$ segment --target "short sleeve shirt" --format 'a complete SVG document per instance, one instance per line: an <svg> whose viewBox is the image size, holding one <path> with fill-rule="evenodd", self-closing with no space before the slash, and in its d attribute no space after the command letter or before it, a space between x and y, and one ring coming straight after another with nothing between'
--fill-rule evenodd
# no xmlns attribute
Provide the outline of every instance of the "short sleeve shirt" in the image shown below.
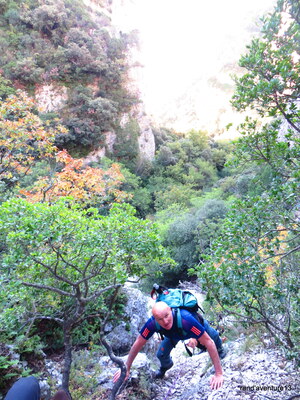
<svg viewBox="0 0 300 400"><path fill-rule="evenodd" d="M147 340L156 332L160 332L165 336L172 339L177 340L183 340L191 338L199 339L205 331L204 327L188 310L180 309L177 311L181 313L182 326L182 330L177 328L177 321L175 321L176 317L174 309L172 310L173 316L173 324L170 330L163 329L162 327L158 328L154 317L149 318L140 331L142 337Z"/></svg>

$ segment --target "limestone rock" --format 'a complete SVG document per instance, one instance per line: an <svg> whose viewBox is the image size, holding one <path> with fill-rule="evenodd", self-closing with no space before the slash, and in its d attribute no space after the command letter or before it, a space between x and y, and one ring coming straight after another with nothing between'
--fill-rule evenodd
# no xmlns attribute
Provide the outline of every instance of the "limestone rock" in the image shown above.
<svg viewBox="0 0 300 400"><path fill-rule="evenodd" d="M55 85L51 83L52 84L47 84L37 87L35 93L35 98L37 103L39 107L39 112L52 112L59 109L63 105L67 99L67 88L64 86Z"/></svg>
<svg viewBox="0 0 300 400"><path fill-rule="evenodd" d="M136 338L140 329L146 321L147 318L144 317L148 315L148 305L147 300L140 290L131 287L123 288L128 297L128 301L125 308L125 315L124 319L129 322L122 322L117 326L107 335L107 339L112 347L116 354L120 354L125 353L129 351L131 346Z"/></svg>

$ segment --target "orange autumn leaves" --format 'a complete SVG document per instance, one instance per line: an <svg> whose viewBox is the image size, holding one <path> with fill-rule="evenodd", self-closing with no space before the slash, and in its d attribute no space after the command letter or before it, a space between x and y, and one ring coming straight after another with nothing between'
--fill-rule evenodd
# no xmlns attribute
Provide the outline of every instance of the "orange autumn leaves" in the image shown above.
<svg viewBox="0 0 300 400"><path fill-rule="evenodd" d="M76 201L92 205L123 201L131 196L119 189L124 179L118 164L113 164L106 170L91 167L84 164L84 159L75 159L65 150L59 151L54 145L55 136L66 132L65 128L59 125L54 128L50 128L44 124L37 114L34 100L30 98L20 90L16 96L11 96L0 104L0 181L8 183L18 189L21 179L26 175L30 175L32 167L39 161L56 159L56 172L44 177L40 176L32 186L19 190L19 194L32 202L38 202L42 201L53 202L62 196L72 196Z"/></svg>
<svg viewBox="0 0 300 400"><path fill-rule="evenodd" d="M29 173L32 165L35 161L42 158L46 158L54 153L55 147L53 146L54 134L50 129L46 131L40 119L34 112L34 101L21 92L16 96L12 96L5 101L1 103L0 110L0 180L6 182L11 181L12 185L20 179L19 178ZM58 127L61 133L64 128Z"/></svg>
<svg viewBox="0 0 300 400"><path fill-rule="evenodd" d="M52 177L44 177L39 179L30 191L19 191L31 201L35 202L42 201L52 202L63 196L72 196L76 201L85 202L92 204L101 203L114 201L119 202L123 201L128 198L128 194L118 189L124 180L118 164L112 164L110 168L106 170L84 166L84 159L75 159L70 156L66 150L57 152L56 161L65 166Z"/></svg>

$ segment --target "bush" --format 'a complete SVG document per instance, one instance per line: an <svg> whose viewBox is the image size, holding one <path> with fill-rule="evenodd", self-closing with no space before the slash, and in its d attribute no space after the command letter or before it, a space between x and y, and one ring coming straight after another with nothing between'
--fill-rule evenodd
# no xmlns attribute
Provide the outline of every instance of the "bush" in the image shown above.
<svg viewBox="0 0 300 400"><path fill-rule="evenodd" d="M12 86L12 82L9 80L0 75L0 97L3 101L4 100L9 96L15 94L16 92L15 88Z"/></svg>
<svg viewBox="0 0 300 400"><path fill-rule="evenodd" d="M136 170L137 166L139 152L138 137L140 133L140 129L138 124L135 120L131 119L126 124L124 127L117 130L117 136L113 151L112 158L123 163L132 173Z"/></svg>

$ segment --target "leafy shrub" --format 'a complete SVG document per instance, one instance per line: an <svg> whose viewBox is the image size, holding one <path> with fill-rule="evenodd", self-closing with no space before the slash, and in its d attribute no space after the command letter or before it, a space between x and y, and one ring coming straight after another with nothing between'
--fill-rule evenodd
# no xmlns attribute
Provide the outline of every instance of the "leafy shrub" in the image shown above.
<svg viewBox="0 0 300 400"><path fill-rule="evenodd" d="M139 150L138 142L138 138L140 131L138 123L134 120L130 120L124 127L117 130L117 136L112 157L117 160L122 162L131 172L135 171L137 166Z"/></svg>
<svg viewBox="0 0 300 400"><path fill-rule="evenodd" d="M13 86L11 81L7 79L5 79L0 73L0 97L3 101L4 100L9 96L15 94L16 91Z"/></svg>

